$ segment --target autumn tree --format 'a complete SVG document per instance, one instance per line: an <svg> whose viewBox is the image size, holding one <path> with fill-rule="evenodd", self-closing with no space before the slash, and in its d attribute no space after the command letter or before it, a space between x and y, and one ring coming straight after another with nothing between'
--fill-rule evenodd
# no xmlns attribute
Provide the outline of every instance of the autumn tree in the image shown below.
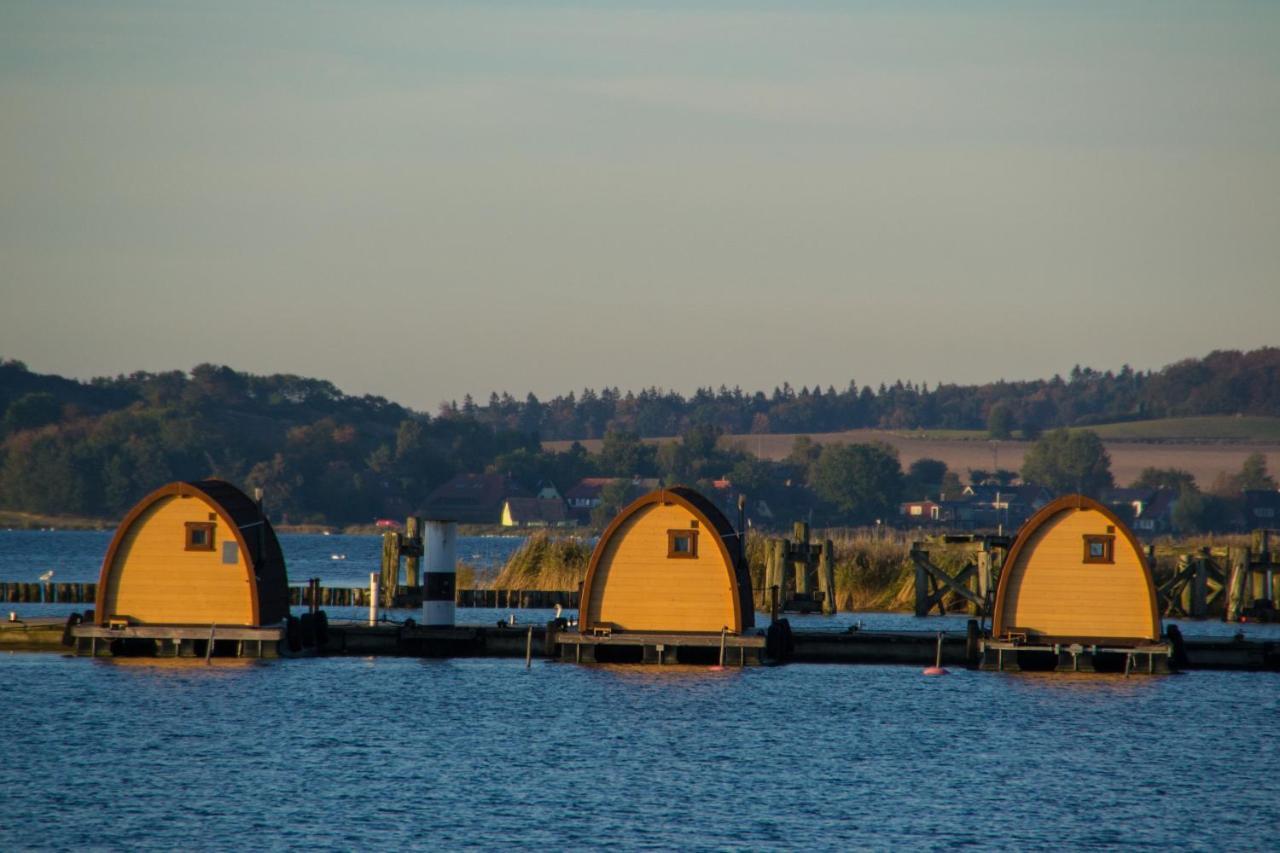
<svg viewBox="0 0 1280 853"><path fill-rule="evenodd" d="M1027 453L1021 471L1022 481L1044 486L1059 494L1074 492L1096 497L1100 491L1113 485L1109 456L1098 434L1088 430L1071 431L1064 429L1057 429L1042 436Z"/></svg>

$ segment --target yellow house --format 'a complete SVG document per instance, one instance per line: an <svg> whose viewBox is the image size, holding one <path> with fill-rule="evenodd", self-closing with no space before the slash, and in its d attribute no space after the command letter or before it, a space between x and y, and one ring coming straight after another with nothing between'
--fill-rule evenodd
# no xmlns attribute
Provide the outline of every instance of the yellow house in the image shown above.
<svg viewBox="0 0 1280 853"><path fill-rule="evenodd" d="M741 537L715 505L693 489L675 487L651 492L624 508L603 533L592 554L582 591L579 623L582 634L602 628L610 631L679 633L688 632L720 633L725 627L734 635L754 626L750 578L741 555Z"/></svg>
<svg viewBox="0 0 1280 853"><path fill-rule="evenodd" d="M1024 637L1028 642L1101 642L1136 645L1160 640L1160 625L1155 588L1143 551L1133 534L1109 508L1089 498L1077 495L1059 498L1044 507L1022 527L1010 551L998 584L992 634L997 639Z"/></svg>
<svg viewBox="0 0 1280 853"><path fill-rule="evenodd" d="M105 626L111 621L142 625L207 625L256 627L277 624L288 616L288 585L284 558L273 530L257 503L230 484L216 480L171 483L147 495L128 514L111 540L99 577L96 602L97 623Z"/></svg>

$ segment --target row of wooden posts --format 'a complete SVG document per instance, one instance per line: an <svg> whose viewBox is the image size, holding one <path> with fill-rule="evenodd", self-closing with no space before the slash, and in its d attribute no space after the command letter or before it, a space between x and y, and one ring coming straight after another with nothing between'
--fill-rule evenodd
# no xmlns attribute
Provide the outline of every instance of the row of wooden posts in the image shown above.
<svg viewBox="0 0 1280 853"><path fill-rule="evenodd" d="M456 606L466 608L551 608L558 604L565 608L574 609L578 607L579 591L520 590L516 589L459 589L456 593ZM0 582L0 603L61 603L94 604L98 584L93 582ZM344 606L363 607L369 604L369 587L317 586L318 606ZM291 606L311 605L312 600L311 585L289 587L289 602ZM397 603L414 602L411 606L421 606L421 588L402 586L397 591Z"/></svg>
<svg viewBox="0 0 1280 853"><path fill-rule="evenodd" d="M0 602L13 603L94 603L96 595L97 584L93 582L88 583L68 582L12 582L0 581Z"/></svg>
<svg viewBox="0 0 1280 853"><path fill-rule="evenodd" d="M562 608L577 609L579 600L579 591L528 590L512 589L458 589L455 595L455 606L465 608L530 609L549 609L559 604ZM370 592L368 587L318 587L317 606L367 606ZM401 585L390 605L382 595L381 607L418 607L422 604L421 587L409 587ZM295 606L311 605L313 597L310 586L290 586L290 605Z"/></svg>
<svg viewBox="0 0 1280 853"><path fill-rule="evenodd" d="M1208 548L1180 556L1176 572L1157 589L1162 615L1175 617L1206 618L1221 601L1224 619L1234 622L1258 600L1277 601L1276 578L1280 573L1280 555L1272 551L1273 544L1280 545L1280 531L1264 529L1253 531L1251 546L1228 549L1221 562Z"/></svg>

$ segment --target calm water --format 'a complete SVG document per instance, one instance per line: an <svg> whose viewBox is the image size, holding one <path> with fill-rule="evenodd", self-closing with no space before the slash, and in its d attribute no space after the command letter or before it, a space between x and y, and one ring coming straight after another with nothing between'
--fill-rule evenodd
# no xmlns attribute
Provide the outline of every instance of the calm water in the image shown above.
<svg viewBox="0 0 1280 853"><path fill-rule="evenodd" d="M1272 850L1280 811L1280 674L1199 673L1155 678L958 673L942 679L923 678L917 668L797 665L713 673L701 668L591 667L511 660L324 659L270 662L76 659L50 654L0 653L0 849L101 847L110 849L367 848L941 849L962 846L1013 850L1111 847ZM46 550L30 547L27 534L0 534L0 576L15 578L16 551L92 578L106 540L93 534L45 534ZM963 617L947 620L866 614L796 621L833 627L859 619L877 626L936 627L963 624ZM290 536L284 544L291 566L308 542ZM471 610L477 622L502 614Z"/></svg>
<svg viewBox="0 0 1280 853"><path fill-rule="evenodd" d="M1280 678L1272 674L1205 673L1161 678L1022 676L962 672L930 680L911 667L794 666L726 672L599 667L483 660L343 659L258 662L95 661L36 654L0 655L6 693L0 749L0 849L103 846L114 848L419 848L942 849L960 846L1017 850L1133 846L1149 849L1273 849L1280 804L1274 770L1280 750Z"/></svg>

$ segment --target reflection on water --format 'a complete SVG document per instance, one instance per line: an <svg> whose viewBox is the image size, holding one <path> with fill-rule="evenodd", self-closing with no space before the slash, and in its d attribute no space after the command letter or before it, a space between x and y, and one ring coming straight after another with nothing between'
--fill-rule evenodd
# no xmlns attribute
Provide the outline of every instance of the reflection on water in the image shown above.
<svg viewBox="0 0 1280 853"><path fill-rule="evenodd" d="M223 671L269 666L271 661L263 659L216 657L206 660L202 657L104 657L92 659L92 663L96 665L154 672L161 674L171 672L216 675Z"/></svg>
<svg viewBox="0 0 1280 853"><path fill-rule="evenodd" d="M1108 673L1058 672L1047 671L1043 672L987 673L992 676L1008 680L1012 689L1020 689L1058 694L1067 693L1075 695L1092 694L1115 696L1154 690L1161 680L1180 678L1178 674L1126 676L1122 673Z"/></svg>

